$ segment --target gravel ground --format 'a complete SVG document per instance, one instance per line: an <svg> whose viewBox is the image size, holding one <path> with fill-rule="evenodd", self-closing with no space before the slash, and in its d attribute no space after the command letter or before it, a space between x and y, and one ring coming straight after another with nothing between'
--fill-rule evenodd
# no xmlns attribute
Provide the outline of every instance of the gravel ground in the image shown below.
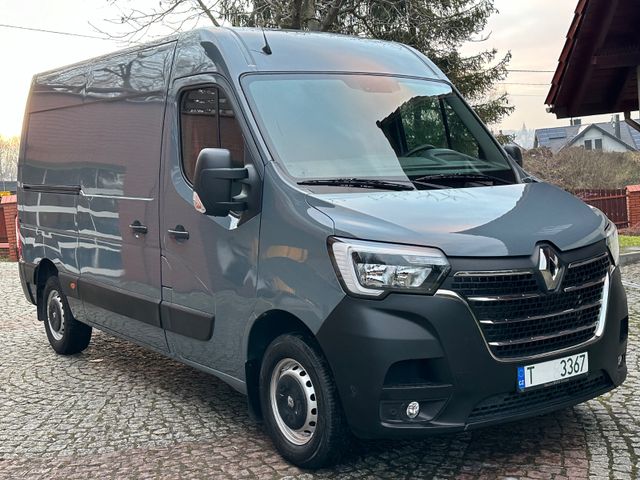
<svg viewBox="0 0 640 480"><path fill-rule="evenodd" d="M217 379L95 330L91 345L84 353L70 357L58 356L49 348L42 324L35 320L35 309L23 297L15 264L0 262L0 331L4 339L0 353L0 478L84 479L89 478L306 478L534 478L538 479L593 478L640 478L640 408L638 358L640 311L640 264L624 267L623 272L629 298L630 314L629 378L621 388L590 402L538 418L462 434L441 436L419 441L356 442L341 466L330 470L304 472L283 462L260 427L249 419L244 398Z"/></svg>

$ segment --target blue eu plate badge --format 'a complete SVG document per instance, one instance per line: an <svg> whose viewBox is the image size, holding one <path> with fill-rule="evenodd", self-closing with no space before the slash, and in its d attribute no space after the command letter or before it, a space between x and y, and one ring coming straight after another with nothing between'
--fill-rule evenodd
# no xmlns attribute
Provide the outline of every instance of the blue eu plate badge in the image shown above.
<svg viewBox="0 0 640 480"><path fill-rule="evenodd" d="M522 367L518 367L518 377L517 375L518 383L518 389L522 391L523 390L525 389L525 369L522 365Z"/></svg>

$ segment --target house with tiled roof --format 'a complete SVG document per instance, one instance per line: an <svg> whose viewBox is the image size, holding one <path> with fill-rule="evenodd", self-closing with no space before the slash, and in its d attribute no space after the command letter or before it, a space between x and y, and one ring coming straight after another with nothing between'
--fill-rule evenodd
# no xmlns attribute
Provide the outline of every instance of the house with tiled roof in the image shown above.
<svg viewBox="0 0 640 480"><path fill-rule="evenodd" d="M640 133L625 122L621 122L619 116L615 115L610 122L584 124L578 119L572 120L571 125L558 127L537 129L535 133L534 148L543 147L549 148L554 154L566 148L575 147L581 147L587 150L599 150L607 152L640 151Z"/></svg>

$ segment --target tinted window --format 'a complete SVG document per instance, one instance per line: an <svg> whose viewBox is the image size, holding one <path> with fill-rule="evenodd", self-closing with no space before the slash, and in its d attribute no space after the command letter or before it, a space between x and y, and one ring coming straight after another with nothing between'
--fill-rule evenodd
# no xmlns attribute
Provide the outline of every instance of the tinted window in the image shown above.
<svg viewBox="0 0 640 480"><path fill-rule="evenodd" d="M244 165L244 141L241 130L229 101L223 91L216 87L205 87L187 91L183 94L181 102L181 128L182 158L184 173L188 180L192 183L198 155L203 148L224 148L230 151L234 166L240 167Z"/></svg>

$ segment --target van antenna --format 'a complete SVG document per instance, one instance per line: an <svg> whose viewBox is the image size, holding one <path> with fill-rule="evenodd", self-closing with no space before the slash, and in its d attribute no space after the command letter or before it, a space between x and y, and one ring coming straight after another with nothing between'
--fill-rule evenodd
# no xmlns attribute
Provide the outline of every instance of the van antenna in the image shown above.
<svg viewBox="0 0 640 480"><path fill-rule="evenodd" d="M264 27L261 27L263 37L264 41L264 45L262 48L262 50L265 54L270 55L272 54L272 51L267 39L265 32Z"/></svg>

